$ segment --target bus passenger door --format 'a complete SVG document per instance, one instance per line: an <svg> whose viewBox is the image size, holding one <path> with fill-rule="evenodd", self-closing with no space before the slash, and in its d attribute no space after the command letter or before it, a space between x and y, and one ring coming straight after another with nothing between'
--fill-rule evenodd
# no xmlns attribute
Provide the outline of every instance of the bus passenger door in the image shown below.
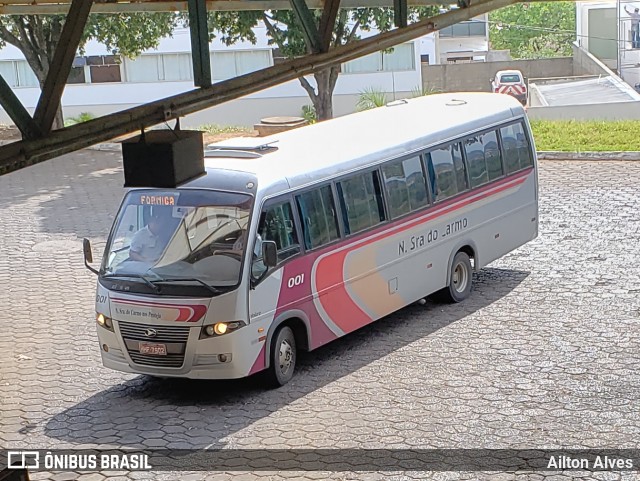
<svg viewBox="0 0 640 481"><path fill-rule="evenodd" d="M262 210L253 249L251 269L251 289L249 297L249 313L251 323L258 323L258 327L264 327L266 333L270 324L274 317L279 303L292 301L282 291L282 280L285 263L289 264L292 258L299 254L301 250L298 240L298 236L291 203L288 197L285 201L283 198L266 203ZM276 244L278 255L278 265L267 270L263 262L261 245L262 241L272 241Z"/></svg>

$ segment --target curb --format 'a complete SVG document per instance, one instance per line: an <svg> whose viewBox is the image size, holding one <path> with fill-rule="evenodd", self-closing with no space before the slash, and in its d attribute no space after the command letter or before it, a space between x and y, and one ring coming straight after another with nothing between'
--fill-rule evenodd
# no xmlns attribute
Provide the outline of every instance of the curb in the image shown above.
<svg viewBox="0 0 640 481"><path fill-rule="evenodd" d="M583 161L587 160L598 161L640 161L640 151L598 152L568 152L546 151L538 151L538 160L568 160Z"/></svg>

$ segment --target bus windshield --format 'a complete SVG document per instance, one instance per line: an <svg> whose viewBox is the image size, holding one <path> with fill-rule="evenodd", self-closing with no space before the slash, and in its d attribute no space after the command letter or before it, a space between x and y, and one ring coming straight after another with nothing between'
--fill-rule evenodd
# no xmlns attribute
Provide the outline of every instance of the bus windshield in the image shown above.
<svg viewBox="0 0 640 481"><path fill-rule="evenodd" d="M126 277L146 283L174 283L182 285L206 285L212 288L236 286L239 282L243 256L247 242L248 221L253 198L247 194L227 192L198 190L136 190L128 193L117 216L106 249L100 274L104 277Z"/></svg>

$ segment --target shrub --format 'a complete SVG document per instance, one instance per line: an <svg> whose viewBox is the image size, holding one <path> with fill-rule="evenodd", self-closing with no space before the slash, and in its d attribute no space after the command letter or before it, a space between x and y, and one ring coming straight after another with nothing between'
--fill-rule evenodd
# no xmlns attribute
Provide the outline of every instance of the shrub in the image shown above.
<svg viewBox="0 0 640 481"><path fill-rule="evenodd" d="M360 92L358 100L356 104L356 110L361 111L367 110L386 105L387 101L385 93L379 90L372 88L367 88Z"/></svg>
<svg viewBox="0 0 640 481"><path fill-rule="evenodd" d="M302 108L302 117L310 124L312 124L317 122L317 114L313 105L304 105Z"/></svg>
<svg viewBox="0 0 640 481"><path fill-rule="evenodd" d="M225 126L217 124L207 124L200 126L197 130L203 131L210 134L235 133L249 133L253 131L253 129L248 127L240 126Z"/></svg>
<svg viewBox="0 0 640 481"><path fill-rule="evenodd" d="M95 117L96 116L89 112L82 112L81 114L76 117L71 117L65 120L64 125L68 126L84 122L91 120L95 118Z"/></svg>

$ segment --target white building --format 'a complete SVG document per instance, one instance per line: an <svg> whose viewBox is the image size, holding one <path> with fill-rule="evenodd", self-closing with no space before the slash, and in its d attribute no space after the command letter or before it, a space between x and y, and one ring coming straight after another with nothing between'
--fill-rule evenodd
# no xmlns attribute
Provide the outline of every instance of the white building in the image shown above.
<svg viewBox="0 0 640 481"><path fill-rule="evenodd" d="M97 117L193 89L193 73L189 30L182 28L174 31L173 37L163 39L157 49L148 51L133 60L111 55L102 44L91 42L86 46L84 56L76 58L62 100L63 110L66 118L73 117L85 112ZM360 93L367 88L387 92L388 101L413 95L422 86L421 67L422 39L395 46L392 51L379 52L343 64L334 92L334 115L343 115L354 111ZM295 80L189 116L182 120L182 126L195 126L214 123L226 125L252 125L267 116L299 116L303 106L312 103L299 81ZM231 46L226 46L216 39L210 45L213 82L216 82L270 66L274 64L274 51L268 43L265 28L256 28L257 43L239 42ZM449 61L452 56L458 59L478 59L486 52L488 43L485 23L466 22L444 30L439 36L431 35L436 50L430 58ZM11 45L0 50L0 72L22 103L30 112L34 112L40 93L37 80L20 51ZM0 122L11 123L8 115L0 108ZM308 80L313 84L312 75Z"/></svg>
<svg viewBox="0 0 640 481"><path fill-rule="evenodd" d="M640 49L633 46L631 32L631 19L624 9L632 11L636 8L640 8L640 1L620 0L616 1L584 1L576 3L576 31L578 44L619 74L627 83L633 86L640 82Z"/></svg>
<svg viewBox="0 0 640 481"><path fill-rule="evenodd" d="M489 49L488 22L488 15L484 14L470 20L456 24L425 36L419 39L422 62L430 64L467 63L481 61L486 61Z"/></svg>

